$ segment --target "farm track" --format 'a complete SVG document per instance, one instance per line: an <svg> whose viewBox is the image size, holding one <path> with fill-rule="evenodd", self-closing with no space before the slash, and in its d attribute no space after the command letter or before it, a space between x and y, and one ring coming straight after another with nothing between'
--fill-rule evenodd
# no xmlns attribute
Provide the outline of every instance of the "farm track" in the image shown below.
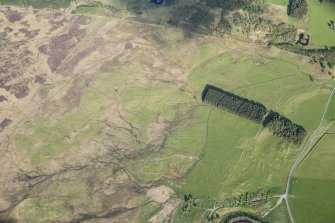
<svg viewBox="0 0 335 223"><path fill-rule="evenodd" d="M298 157L295 161L289 173L285 192L284 197L286 201L287 208L290 219L292 223L295 223L292 213L292 212L289 205L288 198L293 173L299 164L301 159L303 157L311 142L314 138L320 131L323 125L326 114L327 114L328 108L331 102L331 100L335 92L335 87L334 87L329 97L322 116L320 120L320 123L318 127L309 138L303 148L303 149Z"/></svg>

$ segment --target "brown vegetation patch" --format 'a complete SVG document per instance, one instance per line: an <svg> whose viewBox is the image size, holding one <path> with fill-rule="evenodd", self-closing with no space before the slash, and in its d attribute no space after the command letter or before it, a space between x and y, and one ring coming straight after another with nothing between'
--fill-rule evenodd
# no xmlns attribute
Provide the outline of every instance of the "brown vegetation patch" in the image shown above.
<svg viewBox="0 0 335 223"><path fill-rule="evenodd" d="M22 28L18 30L20 31L20 32L25 34L25 37L31 39L37 36L38 35L40 30L38 29L32 30L30 31L26 28Z"/></svg>
<svg viewBox="0 0 335 223"><path fill-rule="evenodd" d="M4 30L6 33L10 33L14 30L10 27L5 27Z"/></svg>
<svg viewBox="0 0 335 223"><path fill-rule="evenodd" d="M80 106L80 102L84 91L87 85L91 82L93 77L91 77L84 79L81 76L79 79L78 77L67 91L65 96L63 96L61 100L61 104L65 106L67 110L66 112L72 111L74 109Z"/></svg>
<svg viewBox="0 0 335 223"><path fill-rule="evenodd" d="M47 79L46 79L45 75L37 75L35 78L35 83L38 83L42 85L46 83Z"/></svg>
<svg viewBox="0 0 335 223"><path fill-rule="evenodd" d="M5 118L0 124L0 131L6 128L12 121L11 119Z"/></svg>
<svg viewBox="0 0 335 223"><path fill-rule="evenodd" d="M73 31L74 32L64 34L54 37L50 40L49 47L49 54L48 63L52 72L55 72L56 70L72 49L78 44L80 40L86 36L86 30L84 29L79 29L81 30Z"/></svg>
<svg viewBox="0 0 335 223"><path fill-rule="evenodd" d="M22 98L26 96L29 92L28 81L24 80L17 83L13 83L16 79L21 78L26 71L28 67L32 65L34 61L33 54L28 48L24 41L12 41L7 37L6 33L0 33L0 87L8 91L13 94L18 98Z"/></svg>
<svg viewBox="0 0 335 223"><path fill-rule="evenodd" d="M38 50L40 53L47 55L48 53L48 45L43 45L39 47Z"/></svg>
<svg viewBox="0 0 335 223"><path fill-rule="evenodd" d="M76 31L80 29L82 25L86 25L89 24L90 20L90 18L86 16L84 16L80 15L82 16L77 16L72 23L72 24L69 29L69 33L70 32Z"/></svg>
<svg viewBox="0 0 335 223"><path fill-rule="evenodd" d="M30 90L28 86L28 82L27 79L16 84L10 85L5 87L6 90L10 92L10 93L15 95L15 97L19 99L23 98L28 95Z"/></svg>
<svg viewBox="0 0 335 223"><path fill-rule="evenodd" d="M0 96L0 102L7 101L9 100L5 97L6 96L1 95Z"/></svg>
<svg viewBox="0 0 335 223"><path fill-rule="evenodd" d="M21 20L22 18L21 14L17 11L15 10L11 10L9 7L5 10L1 10L1 12L5 15L9 22L13 23Z"/></svg>
<svg viewBox="0 0 335 223"><path fill-rule="evenodd" d="M83 59L89 55L95 49L94 46L92 47L86 48L86 49L78 53L73 57L68 60L64 63L57 69L57 73L66 76L73 74L73 71L78 63Z"/></svg>

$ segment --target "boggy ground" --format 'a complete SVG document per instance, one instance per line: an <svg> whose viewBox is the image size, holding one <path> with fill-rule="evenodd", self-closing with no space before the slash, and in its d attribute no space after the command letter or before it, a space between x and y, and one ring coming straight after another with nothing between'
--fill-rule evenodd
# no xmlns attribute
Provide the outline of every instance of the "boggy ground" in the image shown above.
<svg viewBox="0 0 335 223"><path fill-rule="evenodd" d="M62 12L43 11L1 6L2 55L3 59L1 89L1 142L0 211L3 219L13 219L19 222L90 222L110 222L159 221L168 217L178 206L180 200L173 198L174 192L170 189L161 188L159 182L141 183L129 173L126 165L129 161L162 148L169 130L188 117L194 106L196 97L186 82L186 75L191 65L192 57L189 50L203 40L190 40L177 57L173 57L169 49L177 41L181 47L187 38L182 31L174 31L165 37L160 35L162 28L148 25L101 17L76 16ZM141 98L142 104L137 104L136 98ZM135 111L138 106L142 108Z"/></svg>
<svg viewBox="0 0 335 223"><path fill-rule="evenodd" d="M179 215L182 194L191 191L195 196L206 197L220 201L240 193L265 187L279 187L283 185L288 169L299 150L246 121L223 111L219 111L201 103L201 91L208 82L259 101L276 109L311 130L317 122L317 116L322 109L322 104L329 90L326 85L333 83L327 75L313 75L314 83L308 75L319 69L308 63L307 58L284 53L273 48L265 48L233 40L212 38L176 29L107 17L74 15L59 11L36 10L1 6L1 52L0 112L0 155L0 211L2 218L20 222L156 222L172 219L176 222L187 215ZM314 105L313 111L303 116L294 111ZM285 86L279 93L263 94L279 86ZM248 210L256 212L269 208L270 204ZM202 210L195 220L203 219ZM268 172L278 170L278 174Z"/></svg>

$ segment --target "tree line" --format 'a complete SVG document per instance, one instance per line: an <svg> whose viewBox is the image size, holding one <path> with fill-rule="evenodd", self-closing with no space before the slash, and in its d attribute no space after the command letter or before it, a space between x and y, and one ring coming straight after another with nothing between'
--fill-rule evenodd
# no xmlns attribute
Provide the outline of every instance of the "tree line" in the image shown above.
<svg viewBox="0 0 335 223"><path fill-rule="evenodd" d="M264 117L267 112L267 110L265 106L261 104L245 98L238 96L234 94L215 87L214 86L206 85L203 95L203 100L218 107L225 109L236 114L249 119L260 124Z"/></svg>
<svg viewBox="0 0 335 223"><path fill-rule="evenodd" d="M225 223L234 222L233 219L243 217L247 218L249 219L244 221L246 222L252 222L263 223L267 223L261 220L256 216L252 214L245 212L241 211L237 211L235 212L231 213L224 217L220 222L221 223ZM242 219L241 222L244 222Z"/></svg>
<svg viewBox="0 0 335 223"><path fill-rule="evenodd" d="M309 49L303 48L297 45L293 45L292 43L288 43L284 42L286 43L278 43L272 44L275 46L281 49L292 52L298 54L310 57L311 58L313 62L319 62L322 68L323 64L324 66L328 66L330 69L334 67L335 61L335 47L331 47L319 48Z"/></svg>
<svg viewBox="0 0 335 223"><path fill-rule="evenodd" d="M274 135L284 138L298 146L300 146L304 139L306 135L306 133L305 129L301 126L292 122L292 121L276 112L272 111L271 110L264 120L262 124L264 128L265 127L268 128L272 133Z"/></svg>
<svg viewBox="0 0 335 223"><path fill-rule="evenodd" d="M260 103L244 98L211 85L207 85L203 91L202 96L202 100L213 105L246 118L253 121L257 123L261 123L263 127L267 128L271 131L273 135L283 138L291 142L297 146L300 146L307 133L303 127L299 125L292 122L292 121L276 112L270 110L268 113L268 109Z"/></svg>

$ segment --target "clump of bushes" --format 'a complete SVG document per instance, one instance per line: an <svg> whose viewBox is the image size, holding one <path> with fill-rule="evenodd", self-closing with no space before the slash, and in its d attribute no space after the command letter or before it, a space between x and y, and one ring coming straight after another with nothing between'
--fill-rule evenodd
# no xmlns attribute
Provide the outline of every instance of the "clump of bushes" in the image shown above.
<svg viewBox="0 0 335 223"><path fill-rule="evenodd" d="M307 14L308 11L307 2L306 0L290 0L287 9L287 14L292 17L298 18L302 18L303 16Z"/></svg>
<svg viewBox="0 0 335 223"><path fill-rule="evenodd" d="M225 109L229 111L239 115L247 118L260 124L264 117L267 112L267 110L265 106L261 104L245 98L238 96L234 94L215 87L207 84L203 93L203 100L214 105Z"/></svg>
<svg viewBox="0 0 335 223"><path fill-rule="evenodd" d="M264 128L265 127L268 128L273 134L274 135L284 138L298 146L302 143L305 136L306 136L306 132L304 128L301 126L294 123L291 120L271 110L264 120L262 124Z"/></svg>

